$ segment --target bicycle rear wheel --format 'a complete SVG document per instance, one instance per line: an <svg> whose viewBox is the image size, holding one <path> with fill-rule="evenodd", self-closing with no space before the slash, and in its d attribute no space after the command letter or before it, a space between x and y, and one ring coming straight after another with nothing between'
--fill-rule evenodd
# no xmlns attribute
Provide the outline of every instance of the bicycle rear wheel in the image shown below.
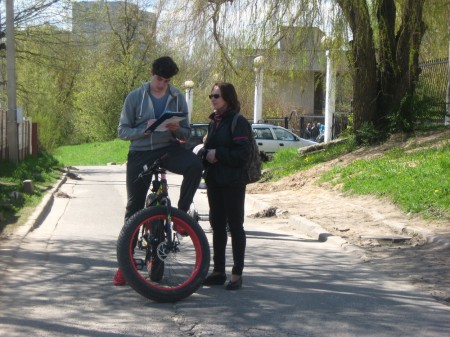
<svg viewBox="0 0 450 337"><path fill-rule="evenodd" d="M128 283L136 292L149 299L160 302L173 302L181 300L191 295L200 287L208 271L210 262L210 250L208 241L201 226L185 213L175 208L171 208L171 216L173 231L172 244L168 244L163 226L167 217L167 210L165 206L156 206L144 209L133 215L121 230L117 244L117 255L119 267ZM143 232L146 238L138 247L134 247L136 236L142 236ZM162 227L163 233L159 232Z"/></svg>

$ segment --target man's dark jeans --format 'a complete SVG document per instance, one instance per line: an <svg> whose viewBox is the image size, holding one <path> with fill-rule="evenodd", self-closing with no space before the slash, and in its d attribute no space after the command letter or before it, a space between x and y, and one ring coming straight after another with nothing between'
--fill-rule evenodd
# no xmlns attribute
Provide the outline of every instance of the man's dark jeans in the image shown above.
<svg viewBox="0 0 450 337"><path fill-rule="evenodd" d="M126 208L125 221L135 213L145 207L146 196L151 182L149 176L139 179L138 176L142 171L145 164L150 165L156 160L167 154L162 161L162 167L173 173L183 175L183 180L180 191L180 196L178 204L178 208L186 213L189 209L201 179L203 167L200 159L192 152L186 149L176 142L172 145L162 149L150 151L129 151L128 156L126 182L128 200Z"/></svg>

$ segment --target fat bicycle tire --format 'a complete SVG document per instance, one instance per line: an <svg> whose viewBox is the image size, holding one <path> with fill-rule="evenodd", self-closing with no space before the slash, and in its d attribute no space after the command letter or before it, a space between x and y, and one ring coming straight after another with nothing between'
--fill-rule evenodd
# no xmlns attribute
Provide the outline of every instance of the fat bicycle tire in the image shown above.
<svg viewBox="0 0 450 337"><path fill-rule="evenodd" d="M158 248L159 244L165 240L164 227L164 220L158 220L152 222L151 227L151 239L149 244L151 245L149 252L150 253L146 255L148 259L147 264L148 273L152 281L157 282L161 281L164 273L164 260L160 259L158 255Z"/></svg>
<svg viewBox="0 0 450 337"><path fill-rule="evenodd" d="M194 293L202 284L208 271L210 263L210 247L205 233L198 223L185 213L175 208L171 207L171 216L175 248L168 252L164 250L166 240L158 244L158 252L157 257L161 259L163 266L163 278L152 280L152 271L147 269L146 259L150 256L155 256L150 243L145 244L140 247L135 247L136 239L142 231L142 225L150 230L152 224L167 220L167 210L165 206L155 206L140 210L129 219L121 230L117 243L117 256L119 267L127 283L139 294L149 299L159 302L174 302L182 300Z"/></svg>

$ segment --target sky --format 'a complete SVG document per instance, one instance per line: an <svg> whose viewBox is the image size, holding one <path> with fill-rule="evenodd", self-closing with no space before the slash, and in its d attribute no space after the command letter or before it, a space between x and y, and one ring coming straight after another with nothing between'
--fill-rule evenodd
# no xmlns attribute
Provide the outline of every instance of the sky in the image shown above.
<svg viewBox="0 0 450 337"><path fill-rule="evenodd" d="M222 5L221 14L221 18L228 18L220 21L223 31L230 35L249 36L249 32L260 32L262 21L268 10L268 2L263 0L235 0L231 3L227 1ZM161 27L178 27L180 34L175 30L176 35L184 34L186 31L182 24L176 24L176 22L182 23L189 14L190 6L194 1L172 0L136 0L136 2L144 6L147 10L152 11L156 9L155 5L161 2L165 3L167 9L161 13ZM45 22L56 25L60 27L70 29L71 3L76 1L61 0L43 13L35 18L34 22L40 23ZM331 31L329 22L335 12L332 7L336 5L334 0L323 0L322 12L326 15L316 19L315 25L322 29L328 36ZM292 22L293 15L303 1L292 1L293 7L283 12L285 14L279 19L283 24L288 25ZM16 10L25 6L30 7L31 0L14 0L14 6ZM5 0L0 0L0 19L4 28L5 16ZM313 1L305 1L307 7L302 12L306 13L313 5ZM296 24L301 25L298 20L309 20L310 14L305 14L303 17L297 20ZM262 39L254 41L256 49L262 43ZM210 3L208 13L212 13L212 5ZM174 10L175 7L180 8L184 7L185 10ZM49 2L53 0L40 0L39 1ZM270 34L270 26L267 33ZM97 1L95 0L83 0L86 1ZM255 36L259 34L251 34Z"/></svg>

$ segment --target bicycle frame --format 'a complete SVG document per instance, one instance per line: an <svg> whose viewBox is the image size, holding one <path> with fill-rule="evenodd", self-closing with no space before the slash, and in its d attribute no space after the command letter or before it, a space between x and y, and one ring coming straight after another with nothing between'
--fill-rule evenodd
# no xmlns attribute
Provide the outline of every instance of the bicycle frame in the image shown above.
<svg viewBox="0 0 450 337"><path fill-rule="evenodd" d="M164 231L166 234L166 250L174 249L174 240L172 227L171 206L171 201L168 192L168 186L165 169L161 167L161 159L157 159L150 167L144 165L142 173L137 177L140 179L150 174L151 192L147 197L145 204L145 208L161 205L166 207L167 216L164 226ZM145 228L142 229L144 232Z"/></svg>
<svg viewBox="0 0 450 337"><path fill-rule="evenodd" d="M200 287L209 269L210 257L210 250L208 240L201 226L187 213L171 206L166 175L166 170L161 167L161 158L148 166L144 166L143 171L136 179L149 178L150 189L145 202L145 207L130 217L122 229L118 239L117 252L119 266L127 282L135 291L152 300L163 302L172 302L180 300L190 295Z"/></svg>

